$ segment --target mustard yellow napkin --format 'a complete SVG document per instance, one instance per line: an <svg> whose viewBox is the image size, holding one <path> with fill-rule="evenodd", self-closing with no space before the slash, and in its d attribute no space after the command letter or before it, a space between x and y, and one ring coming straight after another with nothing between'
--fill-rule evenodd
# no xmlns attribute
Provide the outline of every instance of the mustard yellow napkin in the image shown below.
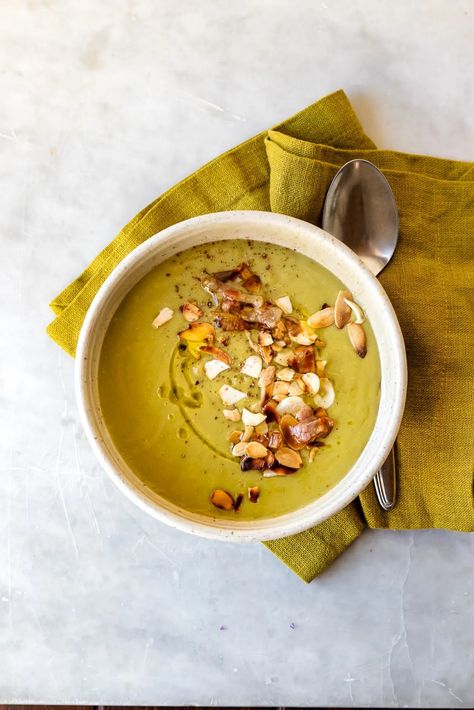
<svg viewBox="0 0 474 710"><path fill-rule="evenodd" d="M436 527L462 531L474 531L472 391L473 333L472 293L474 221L474 164L379 150L364 133L344 93L340 91L322 99L276 127L253 138L212 161L144 208L67 288L50 304L56 316L47 332L64 350L74 355L80 328L90 303L104 279L126 254L153 234L178 221L204 213L234 209L271 210L318 223L328 185L338 168L353 157L365 157L382 169L394 191L400 215L400 241L393 260L380 277L396 309L406 341L409 366L409 385L407 406L398 441L399 475L399 501L393 512L385 513L377 506L372 485L350 506L323 524L296 536L267 543L268 547L305 581L310 581L322 571L361 533L365 526L396 529Z"/></svg>

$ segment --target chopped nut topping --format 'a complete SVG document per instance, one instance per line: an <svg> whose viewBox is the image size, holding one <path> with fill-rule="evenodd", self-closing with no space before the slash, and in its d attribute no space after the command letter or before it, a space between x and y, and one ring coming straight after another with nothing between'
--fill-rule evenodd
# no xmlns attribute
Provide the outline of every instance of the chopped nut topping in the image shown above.
<svg viewBox="0 0 474 710"><path fill-rule="evenodd" d="M288 296L284 296L279 298L275 299L275 303L283 312L284 313L288 315L292 313L293 309L292 303L290 298Z"/></svg>
<svg viewBox="0 0 474 710"><path fill-rule="evenodd" d="M221 361L229 366L231 365L232 361L231 357L224 351L214 346L200 346L199 349L202 352L208 354L213 355L216 359Z"/></svg>
<svg viewBox="0 0 474 710"><path fill-rule="evenodd" d="M242 431L237 430L233 430L228 436L228 441L232 443L232 444L236 444L241 441Z"/></svg>
<svg viewBox="0 0 474 710"><path fill-rule="evenodd" d="M362 358L366 357L367 351L367 342L365 332L362 326L356 322L347 324L347 331L352 345L356 353Z"/></svg>
<svg viewBox="0 0 474 710"><path fill-rule="evenodd" d="M224 404L228 406L234 405L242 399L246 397L246 393L240 391L228 385L224 385L219 389L219 394Z"/></svg>
<svg viewBox="0 0 474 710"><path fill-rule="evenodd" d="M260 375L262 368L262 360L260 356L256 355L251 355L245 360L244 364L241 369L241 373L256 379L258 379Z"/></svg>
<svg viewBox="0 0 474 710"><path fill-rule="evenodd" d="M258 340L258 344L262 346L268 346L273 344L273 338L270 332L264 330L260 330L262 331L259 331Z"/></svg>
<svg viewBox="0 0 474 710"><path fill-rule="evenodd" d="M248 487L247 492L249 501L255 504L258 500L260 495L260 490L259 486L254 486L252 487Z"/></svg>
<svg viewBox="0 0 474 710"><path fill-rule="evenodd" d="M223 412L224 417L230 421L231 421L235 422L240 421L241 417L240 413L238 409L234 408L235 409L224 409Z"/></svg>
<svg viewBox="0 0 474 710"><path fill-rule="evenodd" d="M296 469L301 467L303 463L301 456L294 450L287 447L282 447L275 452L275 458L280 464L289 468Z"/></svg>
<svg viewBox="0 0 474 710"><path fill-rule="evenodd" d="M238 512L240 508L243 501L243 497L244 497L242 493L239 493L236 497L234 504L234 508L235 512Z"/></svg>
<svg viewBox="0 0 474 710"><path fill-rule="evenodd" d="M244 455L246 450L247 442L241 441L234 445L231 452L233 456L240 457Z"/></svg>
<svg viewBox="0 0 474 710"><path fill-rule="evenodd" d="M268 451L265 446L264 446L258 442L250 441L246 446L245 454L253 458L261 458L266 457Z"/></svg>
<svg viewBox="0 0 474 710"><path fill-rule="evenodd" d="M346 298L347 299L344 299L346 304L350 307L355 317L355 321L354 322L359 325L363 323L364 321L364 317L363 313L361 309L356 303L351 300Z"/></svg>
<svg viewBox="0 0 474 710"><path fill-rule="evenodd" d="M152 323L152 327L156 329L162 325L167 322L173 317L174 313L172 309L165 307L159 313L155 318Z"/></svg>
<svg viewBox="0 0 474 710"><path fill-rule="evenodd" d="M334 318L336 327L340 329L344 327L350 320L352 312L350 307L346 304L346 299L352 300L352 295L350 291L346 290L341 290L338 294L335 305L334 310Z"/></svg>
<svg viewBox="0 0 474 710"><path fill-rule="evenodd" d="M266 421L266 415L262 413L256 413L252 412L245 408L242 411L242 420L245 426L252 426L254 427Z"/></svg>
<svg viewBox="0 0 474 710"><path fill-rule="evenodd" d="M180 308L181 311L186 321L190 322L194 322L198 320L203 316L203 312L196 303L192 302L185 302Z"/></svg>
<svg viewBox="0 0 474 710"><path fill-rule="evenodd" d="M241 437L241 441L245 443L249 441L252 437L254 433L254 427L251 425L246 425Z"/></svg>
<svg viewBox="0 0 474 710"><path fill-rule="evenodd" d="M328 327L334 324L334 307L327 307L310 316L307 320L308 325L315 329Z"/></svg>
<svg viewBox="0 0 474 710"><path fill-rule="evenodd" d="M217 489L212 492L211 497L211 501L214 506L221 509L226 510L232 510L235 504L233 496L227 491L219 489Z"/></svg>
<svg viewBox="0 0 474 710"><path fill-rule="evenodd" d="M204 368L207 377L211 380L215 379L220 373L228 369L229 369L229 365L217 359L213 359L205 363Z"/></svg>
<svg viewBox="0 0 474 710"><path fill-rule="evenodd" d="M295 372L292 368L288 367L280 370L276 372L276 378L283 381L290 382L293 378L295 374Z"/></svg>
<svg viewBox="0 0 474 710"><path fill-rule="evenodd" d="M335 396L334 388L331 382L328 378L320 378L320 387L318 393L314 396L314 401L317 407L322 407L327 410L334 402Z"/></svg>

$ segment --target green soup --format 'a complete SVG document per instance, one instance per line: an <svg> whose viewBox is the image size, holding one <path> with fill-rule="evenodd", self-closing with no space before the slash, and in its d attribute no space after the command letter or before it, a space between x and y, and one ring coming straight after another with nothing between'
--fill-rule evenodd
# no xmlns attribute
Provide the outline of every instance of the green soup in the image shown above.
<svg viewBox="0 0 474 710"><path fill-rule="evenodd" d="M295 315L306 318L326 304L334 305L343 284L325 268L297 252L263 242L234 240L196 246L177 255L156 267L129 292L116 311L105 336L99 364L99 392L103 417L116 447L133 471L148 487L180 507L209 516L234 516L233 520L278 516L314 501L340 480L357 460L368 441L376 419L380 392L380 366L376 343L369 322L363 324L367 340L367 355L362 359L356 354L345 329L329 326L316 331L324 346L316 347L316 359L326 361L325 375L334 385L335 399L327 411L334 424L332 431L319 445L312 461L303 452L304 465L292 475L264 476L261 470L241 470L239 459L232 455L228 436L232 431L244 429L243 423L230 421L223 416L224 405L218 390L226 383L247 395L235 405L241 411L258 403L260 392L257 380L241 373L242 362L252 353L245 332L225 333L216 328L215 344L232 358L232 366L211 380L206 376L204 366L211 356L204 354L197 360L177 334L189 327L179 307L192 300L204 311L199 321L213 322L214 303L199 281L203 274L231 269L244 260L260 278L266 298L290 297ZM241 492L245 497L238 512L217 509L209 498L214 489L228 490L235 498ZM174 316L157 329L151 325L157 314L164 307L172 308ZM258 485L260 493L257 504L249 501L247 489Z"/></svg>

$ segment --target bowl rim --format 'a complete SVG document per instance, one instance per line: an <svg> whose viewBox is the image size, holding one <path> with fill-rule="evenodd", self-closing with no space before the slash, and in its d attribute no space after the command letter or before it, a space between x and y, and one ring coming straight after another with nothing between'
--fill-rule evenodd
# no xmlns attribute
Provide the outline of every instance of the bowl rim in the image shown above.
<svg viewBox="0 0 474 710"><path fill-rule="evenodd" d="M339 512L356 498L369 483L388 455L395 441L404 411L407 385L407 365L403 336L393 307L379 281L347 246L313 224L282 214L249 210L240 210L205 214L182 221L156 233L134 249L114 268L101 285L88 310L81 329L77 345L74 376L76 400L80 419L90 445L98 462L118 488L138 507L162 522L183 531L214 539L244 542L271 540L295 534L311 528ZM397 386L392 394L390 415L385 422L378 451L374 453L365 472L360 471L354 481L346 480L357 466L369 444L379 423L383 393L382 389L377 418L369 440L357 460L342 479L319 498L291 512L271 518L264 518L232 524L226 519L190 513L152 492L135 476L135 486L130 480L131 468L126 476L118 467L120 463L127 465L116 451L115 459L109 452L104 438L96 425L99 401L91 401L89 373L90 369L89 354L94 342L95 333L107 301L133 267L152 257L164 243L194 230L198 232L208 225L221 225L232 223L255 228L264 225L310 232L324 247L332 251L358 272L365 286L371 287L383 304L391 339L395 345L393 354L397 368ZM384 364L378 343L381 368ZM217 234L211 241L220 241Z"/></svg>

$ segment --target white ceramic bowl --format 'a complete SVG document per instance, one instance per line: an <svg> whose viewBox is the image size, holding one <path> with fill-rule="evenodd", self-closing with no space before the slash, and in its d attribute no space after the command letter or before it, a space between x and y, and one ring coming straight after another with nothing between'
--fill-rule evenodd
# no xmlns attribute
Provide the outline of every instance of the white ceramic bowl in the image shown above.
<svg viewBox="0 0 474 710"><path fill-rule="evenodd" d="M394 310L381 285L351 250L322 230L310 224L284 215L253 211L236 211L210 214L184 221L158 233L129 254L108 277L97 294L86 316L78 343L75 374L77 401L85 432L100 463L111 478L130 500L159 520L184 531L222 540L251 541L274 539L303 531L335 514L352 501L369 483L387 456L396 438L404 408L407 374L404 342ZM318 262L332 272L348 287L367 314L377 341L381 363L381 394L378 415L372 434L360 457L339 483L320 498L292 513L253 521L238 521L236 516L225 518L210 518L179 508L146 487L131 470L114 446L101 415L98 395L97 376L99 356L104 335L113 314L126 293L153 267L177 253L194 245L219 240L250 238L295 249Z"/></svg>

